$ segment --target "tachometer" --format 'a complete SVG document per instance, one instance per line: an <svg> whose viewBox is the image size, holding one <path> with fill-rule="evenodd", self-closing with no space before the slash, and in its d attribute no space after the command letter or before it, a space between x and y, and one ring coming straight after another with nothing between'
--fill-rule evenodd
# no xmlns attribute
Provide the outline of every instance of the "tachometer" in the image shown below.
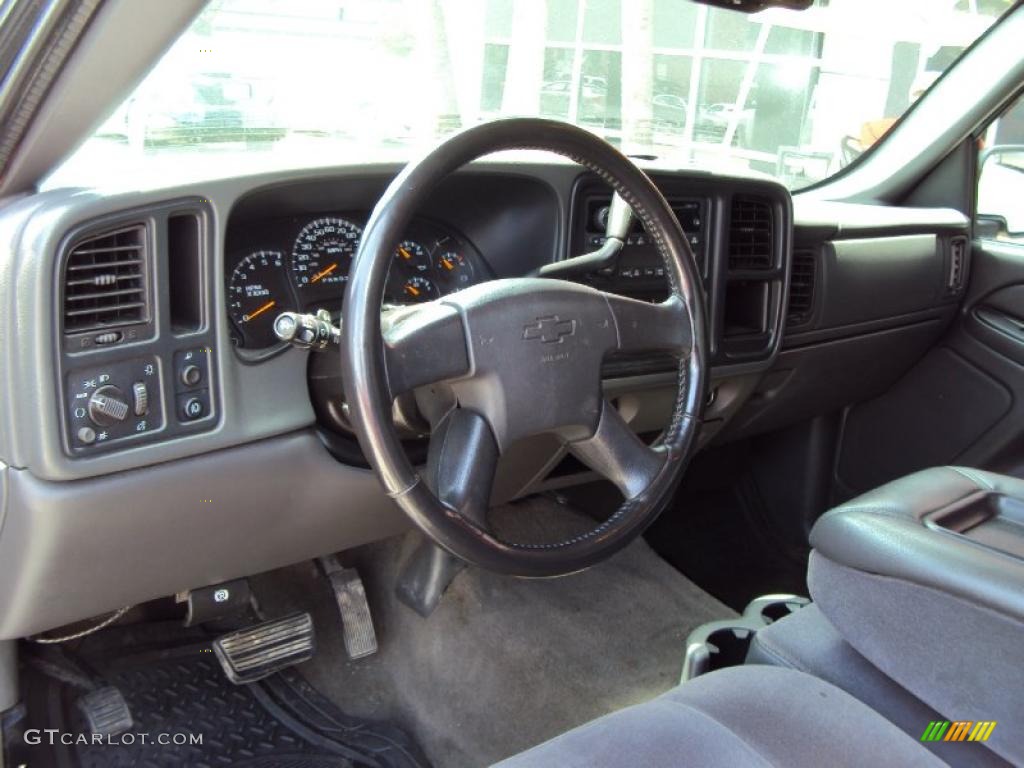
<svg viewBox="0 0 1024 768"><path fill-rule="evenodd" d="M291 296L284 265L284 256L278 251L258 251L245 256L230 274L228 281L228 312L241 335L242 346L248 348L268 347L278 342L273 330L273 322L279 313L293 309Z"/></svg>
<svg viewBox="0 0 1024 768"><path fill-rule="evenodd" d="M343 218L323 217L310 222L299 232L294 245L290 267L293 281L300 293L303 303L324 299L340 299L347 281L350 267L362 233L361 227Z"/></svg>

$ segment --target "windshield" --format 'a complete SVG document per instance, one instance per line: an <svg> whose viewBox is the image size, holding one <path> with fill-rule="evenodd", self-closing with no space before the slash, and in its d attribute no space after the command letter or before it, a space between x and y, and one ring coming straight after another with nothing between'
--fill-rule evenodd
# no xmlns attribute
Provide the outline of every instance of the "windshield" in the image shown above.
<svg viewBox="0 0 1024 768"><path fill-rule="evenodd" d="M1012 4L1010 0L821 0L807 11L770 10L751 16L679 0L288 0L214 0L132 94L45 185L93 185L113 177L142 183L181 181L280 168L406 160L460 128L504 116L540 116L570 121L599 134L629 153L653 156L683 166L764 173L795 189L829 177L876 143L921 93Z"/></svg>

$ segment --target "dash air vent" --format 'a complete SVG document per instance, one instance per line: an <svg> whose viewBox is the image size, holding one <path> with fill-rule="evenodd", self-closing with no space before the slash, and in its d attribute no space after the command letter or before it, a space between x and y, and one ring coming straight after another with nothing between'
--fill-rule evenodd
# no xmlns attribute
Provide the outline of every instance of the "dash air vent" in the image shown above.
<svg viewBox="0 0 1024 768"><path fill-rule="evenodd" d="M729 271L756 270L769 270L773 264L773 227L771 206L767 201L756 198L737 196L732 200L729 235L728 258Z"/></svg>
<svg viewBox="0 0 1024 768"><path fill-rule="evenodd" d="M799 325L809 320L812 313L816 271L816 260L814 251L795 251L793 256L787 316L788 325Z"/></svg>
<svg viewBox="0 0 1024 768"><path fill-rule="evenodd" d="M146 233L143 224L121 229L81 241L68 254L64 272L63 299L64 333L75 333L146 321L148 312L145 278Z"/></svg>
<svg viewBox="0 0 1024 768"><path fill-rule="evenodd" d="M966 238L960 237L953 239L950 243L950 250L949 269L947 283L947 289L949 293L956 293L960 291L964 284L967 244Z"/></svg>

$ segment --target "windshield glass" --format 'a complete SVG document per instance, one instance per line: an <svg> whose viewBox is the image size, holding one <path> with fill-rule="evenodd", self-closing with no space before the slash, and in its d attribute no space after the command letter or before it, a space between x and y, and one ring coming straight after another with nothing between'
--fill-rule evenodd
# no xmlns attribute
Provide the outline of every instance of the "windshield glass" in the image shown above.
<svg viewBox="0 0 1024 768"><path fill-rule="evenodd" d="M504 116L540 116L570 121L603 136L629 153L654 156L677 165L765 173L796 189L830 176L868 149L959 55L1013 4L1008 0L819 0L807 11L770 10L751 16L679 0L288 0L214 0L139 86L45 185L93 185L109 180L154 184L280 168L406 160L457 129Z"/></svg>

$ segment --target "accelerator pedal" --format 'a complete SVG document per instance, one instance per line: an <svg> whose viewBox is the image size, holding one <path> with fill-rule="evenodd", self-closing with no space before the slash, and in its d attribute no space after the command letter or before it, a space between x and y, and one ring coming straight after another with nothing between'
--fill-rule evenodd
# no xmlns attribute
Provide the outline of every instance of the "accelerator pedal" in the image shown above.
<svg viewBox="0 0 1024 768"><path fill-rule="evenodd" d="M364 586L356 569L343 567L334 555L320 558L320 564L331 586L342 619L343 639L347 654L352 661L377 653L378 643Z"/></svg>
<svg viewBox="0 0 1024 768"><path fill-rule="evenodd" d="M236 684L245 684L259 680L281 670L308 660L313 656L315 649L313 620L308 612L294 614L226 634L216 639L213 644L215 654L229 680Z"/></svg>

